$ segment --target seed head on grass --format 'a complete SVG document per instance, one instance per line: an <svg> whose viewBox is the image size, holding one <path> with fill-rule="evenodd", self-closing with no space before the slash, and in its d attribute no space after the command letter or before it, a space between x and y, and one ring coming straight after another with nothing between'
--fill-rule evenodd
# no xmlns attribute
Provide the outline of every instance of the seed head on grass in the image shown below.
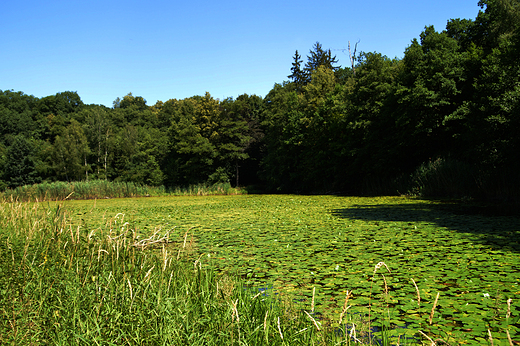
<svg viewBox="0 0 520 346"><path fill-rule="evenodd" d="M348 306L348 302L352 292L347 290L347 291L344 304L343 309L340 315L339 322L338 324L341 325L342 323L343 317L346 312L350 306Z"/></svg>
<svg viewBox="0 0 520 346"><path fill-rule="evenodd" d="M413 278L411 279L413 283L416 290L417 296L417 301L419 308L420 306L420 301L421 297L420 296L420 292L416 283Z"/></svg>
<svg viewBox="0 0 520 346"><path fill-rule="evenodd" d="M234 322L236 316L237 323L239 323L240 322L239 317L237 306L238 302L238 298L234 303L233 301L231 302L232 308L232 322Z"/></svg>
<svg viewBox="0 0 520 346"><path fill-rule="evenodd" d="M388 296L388 287L386 279L387 278L383 275L385 274L381 274L383 278L384 282L385 291L385 295Z"/></svg>
<svg viewBox="0 0 520 346"><path fill-rule="evenodd" d="M361 345L361 341L358 339L357 338L355 326L355 324L352 324L352 327L350 332L349 337L355 341L353 342L360 343Z"/></svg>
<svg viewBox="0 0 520 346"><path fill-rule="evenodd" d="M433 318L436 306L437 306L438 301L440 294L440 292L438 292L432 308L429 320L429 324L432 325Z"/></svg>
<svg viewBox="0 0 520 346"><path fill-rule="evenodd" d="M318 331L320 331L321 330L319 326L318 327L318 322L306 311L304 311L311 320L315 326Z"/></svg>
<svg viewBox="0 0 520 346"><path fill-rule="evenodd" d="M154 266L150 268L145 275L144 280L148 282L149 282L149 281L151 277L151 275L150 275L152 271L155 267L156 266Z"/></svg>
<svg viewBox="0 0 520 346"><path fill-rule="evenodd" d="M380 263L376 264L374 271L374 277L375 275L380 268L385 267L387 269L388 273L392 273L391 272L387 265L383 262L378 262Z"/></svg>
<svg viewBox="0 0 520 346"><path fill-rule="evenodd" d="M280 317L278 317L277 320L277 324L279 333L282 340L283 341L284 339L281 328L280 321Z"/></svg>
<svg viewBox="0 0 520 346"><path fill-rule="evenodd" d="M315 298L315 287L313 287L313 292L311 304L311 312L314 312Z"/></svg>
<svg viewBox="0 0 520 346"><path fill-rule="evenodd" d="M492 334L489 328L488 331L489 341L491 345L492 346L494 345Z"/></svg>

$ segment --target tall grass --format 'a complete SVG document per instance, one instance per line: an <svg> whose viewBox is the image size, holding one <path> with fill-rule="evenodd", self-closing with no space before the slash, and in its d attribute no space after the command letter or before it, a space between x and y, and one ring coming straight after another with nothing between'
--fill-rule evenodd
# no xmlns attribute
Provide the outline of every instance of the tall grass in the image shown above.
<svg viewBox="0 0 520 346"><path fill-rule="evenodd" d="M104 228L87 230L72 226L67 214L60 206L41 203L1 203L0 208L0 345L76 344L87 345L299 345L312 345L320 340L320 334L302 312L279 300L277 294L262 295L252 290L247 290L238 282L230 277L218 275L205 264L205 256L193 258L188 234L178 234L173 230L156 230L153 235L143 236L133 231L122 215L117 215Z"/></svg>
<svg viewBox="0 0 520 346"><path fill-rule="evenodd" d="M77 199L91 199L131 197L159 196L172 195L197 195L202 196L224 194L241 194L246 192L239 188L233 188L228 184L216 184L211 186L201 185L190 186L185 188L176 188L168 190L163 186L154 187L128 182L118 182L102 180L92 180L90 181L66 182L46 182L38 184L22 186L4 191L0 196L7 200L11 198L21 201L40 200L38 201L61 200L66 198Z"/></svg>
<svg viewBox="0 0 520 346"><path fill-rule="evenodd" d="M472 166L466 163L456 160L450 159L438 158L438 159L424 163L416 169L416 171L411 175L409 183L410 185L409 190L410 194L428 197L453 197L457 198L466 197L475 197L480 194L479 179L479 172Z"/></svg>
<svg viewBox="0 0 520 346"><path fill-rule="evenodd" d="M246 190L242 188L233 187L228 183L218 183L210 186L202 184L197 185L193 185L186 187L178 187L168 190L168 194L172 195L181 196L198 196L221 195L230 195L245 194Z"/></svg>
<svg viewBox="0 0 520 346"><path fill-rule="evenodd" d="M413 172L408 179L401 179L394 184L400 187L400 191L407 190L409 194L423 197L446 198L465 198L474 199L482 203L488 204L493 213L517 214L520 209L520 176L514 167L486 169L480 168L461 161L449 158L438 158L438 159L424 163Z"/></svg>

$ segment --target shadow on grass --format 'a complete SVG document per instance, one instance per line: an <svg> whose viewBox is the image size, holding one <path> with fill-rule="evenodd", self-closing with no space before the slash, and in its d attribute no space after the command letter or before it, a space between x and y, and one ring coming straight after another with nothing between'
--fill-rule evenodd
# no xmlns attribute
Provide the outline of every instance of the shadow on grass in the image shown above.
<svg viewBox="0 0 520 346"><path fill-rule="evenodd" d="M477 205L472 205L456 202L433 201L436 203L387 204L373 205L355 205L348 208L332 210L332 214L341 218L367 221L396 222L427 222L459 232L469 234L472 241L489 246L493 249L514 252L520 252L520 216L504 216L496 215L495 209Z"/></svg>

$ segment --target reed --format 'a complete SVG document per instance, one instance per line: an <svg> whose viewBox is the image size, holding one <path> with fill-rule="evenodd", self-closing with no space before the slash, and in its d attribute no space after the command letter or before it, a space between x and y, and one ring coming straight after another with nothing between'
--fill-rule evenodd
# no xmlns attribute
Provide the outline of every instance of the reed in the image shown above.
<svg viewBox="0 0 520 346"><path fill-rule="evenodd" d="M429 324L432 325L433 321L433 319L436 307L437 307L438 301L440 294L440 292L438 292L432 308L429 319Z"/></svg>
<svg viewBox="0 0 520 346"><path fill-rule="evenodd" d="M222 195L232 195L245 194L248 192L242 188L234 188L228 183L221 183L207 186L209 185L201 184L197 185L193 185L186 187L177 187L173 189L169 190L169 194L179 196L199 196Z"/></svg>
<svg viewBox="0 0 520 346"><path fill-rule="evenodd" d="M163 186L154 187L128 182L121 182L101 180L92 180L90 181L66 182L48 182L32 185L21 186L14 189L8 189L0 194L0 198L7 200L11 199L19 201L52 201L70 199L93 199L114 198L162 196L172 195L183 196L233 195L246 193L246 190L241 188L234 188L229 184L217 184L209 186L203 185L196 185L183 188L176 188L168 190Z"/></svg>
<svg viewBox="0 0 520 346"><path fill-rule="evenodd" d="M420 300L421 302L420 292L418 287L414 279L413 278L411 279L416 291L417 297L417 303L420 308Z"/></svg>
<svg viewBox="0 0 520 346"><path fill-rule="evenodd" d="M410 177L410 188L409 193L411 194L429 197L453 197L476 196L479 192L478 183L478 170L470 164L449 158L438 158L438 159L426 162L419 166L416 170Z"/></svg>

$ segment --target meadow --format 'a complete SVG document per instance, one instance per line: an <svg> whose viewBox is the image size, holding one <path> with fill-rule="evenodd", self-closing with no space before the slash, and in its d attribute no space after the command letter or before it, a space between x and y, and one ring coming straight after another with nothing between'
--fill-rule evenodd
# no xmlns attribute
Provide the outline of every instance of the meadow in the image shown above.
<svg viewBox="0 0 520 346"><path fill-rule="evenodd" d="M93 282L93 305L98 316L82 310L84 293L72 305L79 316L67 318L86 328L85 340L107 340L107 336L126 335L114 343L149 344L148 340L162 340L161 344L212 344L353 344L357 342L391 344L483 344L506 345L518 344L520 321L520 223L517 217L485 215L479 207L446 201L432 201L403 197L357 197L278 195L240 195L236 196L162 197L64 201L58 211L54 202L40 203L50 219L66 213L61 227L63 239L52 233L53 242L37 242L55 246L59 264L52 268L65 270L63 263L68 264L73 275L63 277L80 281L72 297ZM6 316L26 313L24 330L36 323L29 318L36 314L30 300L40 301L39 309L49 294L42 288L44 277L35 274L40 265L45 267L50 252L20 241L18 253L14 251L13 231L4 222L2 236L2 263L34 263L3 271L5 278L16 270L25 272L5 293L16 286L35 285L43 292L40 298L31 297L15 308L2 307ZM181 304L183 294L177 293L177 300L170 300L173 286L210 300ZM155 286L153 304L142 296L143 313L130 313L138 305L132 298L152 291ZM86 244L82 260L67 259L71 245ZM44 321L54 318L58 324L65 311L50 308ZM148 320L155 321L150 336L136 326ZM71 335L51 323L57 331L52 340L67 340ZM189 310L196 310L192 333L182 316L190 315ZM91 274L105 256L108 261L96 276ZM55 276L48 284L69 286ZM99 327L104 325L120 329L119 334ZM125 311L117 305L121 300L130 302ZM211 339L200 338L209 330L215 332ZM46 330L34 327L34 339ZM184 337L193 339L171 339L180 331ZM200 276L206 279L193 283L189 281ZM109 313L100 307L113 304ZM185 278L174 285L171 278ZM25 223L29 228L37 221L29 220ZM169 327L159 326L171 318ZM9 317L11 327L18 319ZM4 330L15 330L5 323ZM226 285L233 288L222 294ZM158 313L163 320L151 316Z"/></svg>

